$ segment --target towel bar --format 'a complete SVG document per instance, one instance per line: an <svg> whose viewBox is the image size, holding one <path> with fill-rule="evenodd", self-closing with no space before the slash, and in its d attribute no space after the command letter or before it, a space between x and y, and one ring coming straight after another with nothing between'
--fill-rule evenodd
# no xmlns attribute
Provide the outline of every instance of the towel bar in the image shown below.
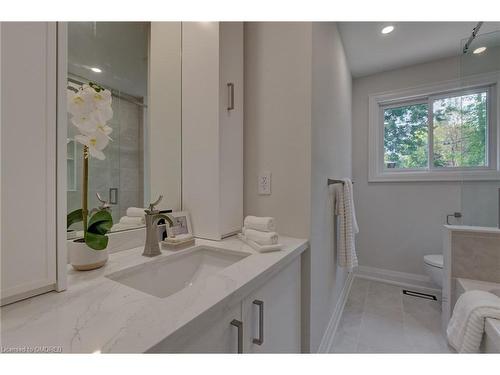
<svg viewBox="0 0 500 375"><path fill-rule="evenodd" d="M328 185L336 184L341 183L342 183L343 185L344 181L336 179L332 179L328 178ZM351 182L354 183L354 181Z"/></svg>

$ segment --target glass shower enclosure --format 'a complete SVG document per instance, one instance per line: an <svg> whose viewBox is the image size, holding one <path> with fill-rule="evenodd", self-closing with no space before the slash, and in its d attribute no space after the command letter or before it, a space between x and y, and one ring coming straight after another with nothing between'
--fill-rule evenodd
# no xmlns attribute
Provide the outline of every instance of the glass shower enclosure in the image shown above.
<svg viewBox="0 0 500 375"><path fill-rule="evenodd" d="M499 119L498 113L499 107L498 87L495 85L491 102L492 108L488 108L489 124L491 128L485 135L485 148L493 146L496 152L491 158L489 166L497 169L496 177L492 177L487 180L469 180L463 179L461 183L462 224L467 225L489 227L500 227L500 180L498 173L500 163L498 150L500 146L500 135L498 123ZM465 85L470 77L490 76L498 82L500 77L500 30L494 32L477 35L472 42L470 42L466 51L464 49L468 39L462 40L461 44L462 54L460 60L460 75ZM466 135L463 135L461 140L465 143L467 142Z"/></svg>

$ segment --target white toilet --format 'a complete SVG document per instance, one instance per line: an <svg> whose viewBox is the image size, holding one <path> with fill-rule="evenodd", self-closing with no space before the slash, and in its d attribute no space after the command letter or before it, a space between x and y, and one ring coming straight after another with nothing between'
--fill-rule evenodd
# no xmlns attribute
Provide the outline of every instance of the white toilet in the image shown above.
<svg viewBox="0 0 500 375"><path fill-rule="evenodd" d="M427 273L431 278L433 282L442 288L443 284L443 267L444 263L443 259L443 255L436 254L424 255L424 267Z"/></svg>

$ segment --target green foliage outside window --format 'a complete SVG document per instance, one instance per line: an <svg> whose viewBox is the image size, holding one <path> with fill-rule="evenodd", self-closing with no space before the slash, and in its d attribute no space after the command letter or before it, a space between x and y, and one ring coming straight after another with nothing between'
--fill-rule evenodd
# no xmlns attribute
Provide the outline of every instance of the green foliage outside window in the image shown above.
<svg viewBox="0 0 500 375"><path fill-rule="evenodd" d="M408 169L425 168L428 164L428 105L425 103L386 109L384 112L384 131L385 165L389 168L401 168Z"/></svg>
<svg viewBox="0 0 500 375"><path fill-rule="evenodd" d="M487 94L485 92L475 94L435 100L433 105L434 109L434 167L479 167L487 165Z"/></svg>
<svg viewBox="0 0 500 375"><path fill-rule="evenodd" d="M433 131L433 153L432 162L434 167L480 167L487 166L488 125L487 106L487 91L477 93L437 99L432 102ZM425 102L384 109L384 164L386 168L411 169L422 169L428 167L429 149L429 105Z"/></svg>

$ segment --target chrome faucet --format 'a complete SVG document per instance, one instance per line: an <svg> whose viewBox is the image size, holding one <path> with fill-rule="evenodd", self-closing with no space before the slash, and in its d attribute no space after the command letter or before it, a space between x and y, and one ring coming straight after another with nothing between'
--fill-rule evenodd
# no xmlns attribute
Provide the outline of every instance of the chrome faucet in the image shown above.
<svg viewBox="0 0 500 375"><path fill-rule="evenodd" d="M111 213L111 205L104 199L101 196L98 192L96 192L96 196L100 204L98 207L99 208L92 208L89 212L89 216L93 215L93 213L105 210Z"/></svg>
<svg viewBox="0 0 500 375"><path fill-rule="evenodd" d="M142 254L143 256L152 257L162 254L159 247L158 235L157 231L158 221L163 218L168 224L171 228L173 225L173 219L170 215L166 214L162 214L154 207L162 200L163 196L161 194L157 201L150 203L149 208L145 210L146 237L146 241L143 253Z"/></svg>

